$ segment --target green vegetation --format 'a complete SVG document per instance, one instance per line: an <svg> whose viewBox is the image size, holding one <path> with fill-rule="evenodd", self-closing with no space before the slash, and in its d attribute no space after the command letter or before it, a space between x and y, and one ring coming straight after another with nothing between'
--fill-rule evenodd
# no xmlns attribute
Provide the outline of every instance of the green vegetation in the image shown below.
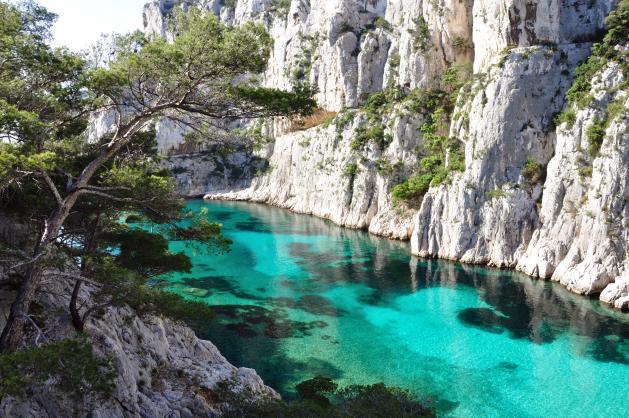
<svg viewBox="0 0 629 418"><path fill-rule="evenodd" d="M390 60L389 62L391 67L394 68L398 68L401 62L401 57L399 53L395 53L390 56Z"/></svg>
<svg viewBox="0 0 629 418"><path fill-rule="evenodd" d="M458 95L462 88L472 80L473 70L473 65L469 60L463 63L451 65L441 76L441 83L442 89L450 93L451 95L451 102L455 103Z"/></svg>
<svg viewBox="0 0 629 418"><path fill-rule="evenodd" d="M222 0L222 2L223 6L228 8L231 9L235 9L235 8L237 4L238 0Z"/></svg>
<svg viewBox="0 0 629 418"><path fill-rule="evenodd" d="M350 142L350 149L357 151L362 150L370 143L375 143L380 150L384 150L392 139L391 135L385 133L384 119L391 111L394 104L399 102L404 97L404 92L399 88L389 88L379 92L372 94L368 99L362 110L367 118L366 124L361 125L357 128L354 139ZM348 120L353 120L354 114L347 116L343 115L342 118L352 118ZM346 125L346 123L340 126L340 122L346 122L343 120L337 121L337 127Z"/></svg>
<svg viewBox="0 0 629 418"><path fill-rule="evenodd" d="M616 46L624 43L629 35L629 0L621 0L616 9L606 18L607 31L601 43L594 44L592 48L592 54L586 62L577 67L573 83L565 97L566 101L565 110L554 120L559 123L567 123L571 128L575 119L572 115L576 110L588 106L592 100L590 93L594 76L611 61L616 61L620 64L622 73L627 74L627 52L623 50L616 50Z"/></svg>
<svg viewBox="0 0 629 418"><path fill-rule="evenodd" d="M377 28L381 28L385 30L389 31L393 30L393 25L384 18L379 16L375 19L373 25Z"/></svg>
<svg viewBox="0 0 629 418"><path fill-rule="evenodd" d="M499 68L503 68L513 48L512 46L507 46L500 53L498 62L496 64Z"/></svg>
<svg viewBox="0 0 629 418"><path fill-rule="evenodd" d="M337 128L342 130L343 129L350 123L354 120L356 115L355 112L347 109L343 109L337 116L337 117L334 122Z"/></svg>
<svg viewBox="0 0 629 418"><path fill-rule="evenodd" d="M486 195L487 200L498 199L504 197L508 195L504 190L500 188L495 189L487 192Z"/></svg>
<svg viewBox="0 0 629 418"><path fill-rule="evenodd" d="M415 28L408 30L412 37L412 44L414 51L420 51L424 53L428 52L432 46L432 42L429 27L424 17L420 15L420 17L413 20L415 24Z"/></svg>
<svg viewBox="0 0 629 418"><path fill-rule="evenodd" d="M313 35L304 35L302 41L303 48L301 53L297 56L298 60L292 68L291 75L292 80L297 81L308 79L312 70L313 63L316 59L316 55L319 44L318 34Z"/></svg>
<svg viewBox="0 0 629 418"><path fill-rule="evenodd" d="M465 51L470 48L469 43L465 38L459 35L455 35L452 41L452 46L458 51Z"/></svg>
<svg viewBox="0 0 629 418"><path fill-rule="evenodd" d="M45 385L52 385L64 394L76 399L92 398L94 400L111 397L114 386L113 381L115 377L114 369L107 359L101 359L95 356L91 345L84 339L77 340L64 340L60 342L40 347L31 348L13 353L0 355L0 400L9 396L21 398L26 398L39 392Z"/></svg>
<svg viewBox="0 0 629 418"><path fill-rule="evenodd" d="M396 388L388 387L381 383L370 385L354 385L339 389L337 384L329 378L319 376L301 383L296 387L299 399L292 401L287 401L271 399L259 399L246 392L235 393L233 389L234 382L224 382L219 385L218 397L225 405L222 417L228 418L238 418L245 417L260 418L264 417L295 418L309 417L314 418L362 418L366 417L375 418L405 418L436 417L436 412L433 406L427 401L418 400L407 391Z"/></svg>
<svg viewBox="0 0 629 418"><path fill-rule="evenodd" d="M159 290L159 286L147 289L147 281L163 274L190 271L190 260L182 253L170 252L166 240L181 240L201 251L226 251L231 243L222 236L220 226L208 219L207 213L186 213L183 201L176 195L174 180L159 165L153 123L160 118L176 117L192 126L199 140L212 141L223 139L226 133L217 128L214 119L228 121L279 116L309 116L316 107L312 87L296 82L292 92L258 87L242 80L265 70L273 41L261 25L247 24L237 27L225 27L218 18L192 7L186 13L176 8L168 21L177 36L171 43L161 39L150 40L139 33L116 37L114 57L107 67L94 67L83 56L49 46L55 16L30 1L16 5L0 1L0 133L0 211L33 228L33 239L25 248L2 248L2 259L19 258L6 267L19 283L18 292L0 339L0 350L6 353L30 344L26 330L34 327L28 316L35 294L48 291L49 280L65 280L73 284L68 310L77 331L82 331L86 320L108 306L129 304L141 313L167 314L183 320L210 318L209 308ZM116 124L107 136L86 142L88 117L92 112L112 112ZM99 282L99 291L87 297L81 288L86 281ZM119 222L131 213L138 215L127 224ZM61 268L73 274L51 272Z"/></svg>
<svg viewBox="0 0 629 418"><path fill-rule="evenodd" d="M291 0L273 0L269 7L269 10L274 12L281 16L281 17L286 18L289 12L291 3Z"/></svg>
<svg viewBox="0 0 629 418"><path fill-rule="evenodd" d="M469 85L472 77L472 68L469 62L452 65L442 76L442 90L415 89L409 92L399 87L392 87L371 95L362 109L367 119L367 123L359 127L350 145L351 149L357 151L364 149L370 143L376 143L380 150L384 150L393 138L385 132L384 117L391 114L395 105L401 104L409 111L425 115L425 121L420 130L424 143L418 171L407 180L392 189L392 196L395 203L417 203L431 186L436 186L450 180L452 171L465 171L465 160L461 145L457 139L448 137L450 115L462 87ZM395 170L390 165L377 163L377 170L381 173L391 173Z"/></svg>
<svg viewBox="0 0 629 418"><path fill-rule="evenodd" d="M356 176L359 172L360 171L358 165L355 163L349 163L345 168L342 175L345 177L349 177L352 178Z"/></svg>
<svg viewBox="0 0 629 418"><path fill-rule="evenodd" d="M404 182L395 186L392 190L392 195L394 203L418 204L430 187L442 184L450 180L451 173L455 171L465 171L465 160L461 145L457 139L448 137L449 125L449 118L458 90L462 85L460 68L457 68L446 75L444 84L449 88L450 92L430 90L416 90L407 96L404 102L408 109L426 115L424 124L420 128L424 144L418 171Z"/></svg>
<svg viewBox="0 0 629 418"><path fill-rule="evenodd" d="M533 185L541 183L545 180L545 167L532 158L528 157L525 162L521 174L528 182L528 183Z"/></svg>
<svg viewBox="0 0 629 418"><path fill-rule="evenodd" d="M380 124L376 124L367 128L361 126L356 130L356 134L350 145L351 150L361 150L370 142L376 143L381 150L385 148L387 144L384 126Z"/></svg>
<svg viewBox="0 0 629 418"><path fill-rule="evenodd" d="M554 121L556 125L566 124L568 128L572 128L576 120L576 110L571 107L556 115Z"/></svg>
<svg viewBox="0 0 629 418"><path fill-rule="evenodd" d="M588 152L592 157L596 157L599 152L606 134L605 125L606 121L602 121L597 119L588 128L586 132L588 143Z"/></svg>

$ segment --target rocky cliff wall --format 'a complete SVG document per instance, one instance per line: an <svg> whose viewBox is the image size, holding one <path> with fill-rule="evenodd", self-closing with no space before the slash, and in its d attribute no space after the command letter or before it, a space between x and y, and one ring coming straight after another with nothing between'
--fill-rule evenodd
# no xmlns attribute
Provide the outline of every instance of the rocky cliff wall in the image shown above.
<svg viewBox="0 0 629 418"><path fill-rule="evenodd" d="M317 99L321 107L333 113L315 128L294 131L278 123L266 132L275 140L257 154L269 163L268 169L247 177L246 181L215 183L180 170L183 182L196 184L195 193L205 188L212 198L243 199L264 202L331 219L336 223L396 238L411 238L414 254L520 269L534 276L560 281L573 291L585 294L602 294L603 299L620 307L627 305L627 146L626 105L607 126L600 154L586 159L592 173L583 177L583 163L587 129L604 115L606 101L619 102L626 93L625 66L612 64L599 72L590 94L597 100L577 112L573 127L555 126L554 117L566 107L564 97L573 82L576 66L587 59L593 43L601 39L605 19L618 1L548 0L467 0L348 0L312 1L238 0L232 8L219 1L187 1L182 6L198 5L217 14L229 25L252 20L265 24L276 41L263 85L288 89L294 81L308 81L319 87ZM417 206L392 204L391 188L417 172L426 148L421 130L429 116L399 104L385 107L376 122L365 105L375 93L395 87L407 92L444 88L443 77L453 68L471 66L475 74L452 113L449 136L461 143L465 156L465 170L430 188ZM182 2L156 1L144 7L147 32L168 37L167 14ZM158 133L159 143L178 144L182 134L173 131ZM381 133L357 148L355 140L380 127ZM529 173L532 165L541 173Z"/></svg>

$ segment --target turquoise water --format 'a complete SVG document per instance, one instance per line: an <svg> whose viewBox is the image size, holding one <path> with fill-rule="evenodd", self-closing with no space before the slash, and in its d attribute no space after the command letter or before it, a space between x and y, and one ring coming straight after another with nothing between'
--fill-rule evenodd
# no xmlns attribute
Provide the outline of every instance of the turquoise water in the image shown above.
<svg viewBox="0 0 629 418"><path fill-rule="evenodd" d="M290 398L294 384L319 374L333 378L341 384L385 382L434 399L442 416L467 417L621 417L629 415L629 315L615 312L548 282L532 280L515 273L409 257L408 245L337 227L327 221L257 204L189 202L193 210L208 209L210 218L223 224L225 234L234 241L232 251L222 255L200 254L180 243L172 243L172 249L190 254L194 265L192 273L169 278L171 289L215 307L216 319L199 330L202 337L212 340L233 364L255 368L267 383Z"/></svg>

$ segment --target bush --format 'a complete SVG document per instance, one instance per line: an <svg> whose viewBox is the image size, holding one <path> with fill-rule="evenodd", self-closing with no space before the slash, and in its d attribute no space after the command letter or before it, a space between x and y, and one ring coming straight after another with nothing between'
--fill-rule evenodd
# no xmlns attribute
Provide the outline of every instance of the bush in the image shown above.
<svg viewBox="0 0 629 418"><path fill-rule="evenodd" d="M497 188L493 190L486 193L486 196L487 200L491 200L495 198L500 198L505 197L508 195L507 194L504 190L500 188Z"/></svg>
<svg viewBox="0 0 629 418"><path fill-rule="evenodd" d="M555 124L559 126L564 123L566 123L568 128L572 128L576 120L576 111L572 108L566 108L563 112L559 113L554 119Z"/></svg>
<svg viewBox="0 0 629 418"><path fill-rule="evenodd" d="M210 306L203 302L188 300L177 294L159 289L139 286L134 289L129 289L127 293L123 295L120 302L125 303L132 307L140 315L162 315L176 321L180 321L185 323L193 328L206 324L213 319L213 312Z"/></svg>
<svg viewBox="0 0 629 418"><path fill-rule="evenodd" d="M420 17L414 20L415 28L409 30L409 32L412 36L412 46L415 51L428 52L432 45L429 27L424 17L420 15Z"/></svg>
<svg viewBox="0 0 629 418"><path fill-rule="evenodd" d="M586 133L588 141L588 152L592 157L596 157L599 152L606 134L605 125L605 121L595 120L593 124L587 129Z"/></svg>
<svg viewBox="0 0 629 418"><path fill-rule="evenodd" d="M377 28L381 28L385 30L390 31L394 28L393 27L390 22L389 22L385 19L382 17L377 17L374 21L374 26Z"/></svg>
<svg viewBox="0 0 629 418"><path fill-rule="evenodd" d="M610 13L606 20L606 24L608 29L607 33L604 38L604 43L608 45L617 45L625 42L629 37L629 0L621 0L616 9Z"/></svg>
<svg viewBox="0 0 629 418"><path fill-rule="evenodd" d="M470 80L473 74L473 65L470 61L460 64L454 64L447 69L441 76L441 83L444 89L448 91L453 95L452 98L454 100L460 88Z"/></svg>
<svg viewBox="0 0 629 418"><path fill-rule="evenodd" d="M406 202L415 201L422 197L428 190L434 177L434 174L415 174L403 183L395 186L392 190L392 197L394 202L398 203L404 201Z"/></svg>
<svg viewBox="0 0 629 418"><path fill-rule="evenodd" d="M337 116L335 123L338 132L342 131L345 127L355 119L355 112L345 109L340 112Z"/></svg>
<svg viewBox="0 0 629 418"><path fill-rule="evenodd" d="M91 344L86 339L72 340L68 339L58 343L8 354L0 355L0 401L8 396L25 398L39 392L45 385L53 385L63 393L75 399L90 397L96 399L110 397L114 388L114 379L116 374L109 360L95 357Z"/></svg>
<svg viewBox="0 0 629 418"><path fill-rule="evenodd" d="M350 177L352 178L356 176L359 172L359 168L357 164L355 163L351 163L346 166L346 167L342 175L345 177Z"/></svg>
<svg viewBox="0 0 629 418"><path fill-rule="evenodd" d="M305 417L314 418L401 418L436 417L436 412L434 408L428 401L418 400L407 391L397 388L388 387L381 383L366 386L356 385L337 390L337 385L330 379L320 376L297 385L297 389L300 399L291 402L274 399L261 399L246 391L235 391L235 382L222 382L216 392L217 398L224 404L222 417L227 418L269 418L301 418Z"/></svg>
<svg viewBox="0 0 629 418"><path fill-rule="evenodd" d="M530 157L525 161L521 174L530 184L537 184L543 181L545 178L544 166Z"/></svg>
<svg viewBox="0 0 629 418"><path fill-rule="evenodd" d="M364 148L369 142L373 142L379 145L380 148L383 149L385 144L385 127L379 124L378 125L372 126L368 128L360 127L356 132L356 136L350 144L350 148L353 150L359 150Z"/></svg>
<svg viewBox="0 0 629 418"><path fill-rule="evenodd" d="M447 100L447 93L438 90L414 89L407 97L404 103L407 109L411 111L424 114L433 113L440 107L445 107Z"/></svg>

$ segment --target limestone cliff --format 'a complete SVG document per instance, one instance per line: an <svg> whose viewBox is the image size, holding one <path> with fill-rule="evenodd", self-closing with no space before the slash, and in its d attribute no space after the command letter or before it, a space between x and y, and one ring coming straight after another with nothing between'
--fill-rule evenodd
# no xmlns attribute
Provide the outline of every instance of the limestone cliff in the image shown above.
<svg viewBox="0 0 629 418"><path fill-rule="evenodd" d="M317 99L324 112L319 125L305 130L285 122L265 123L264 132L274 140L254 155L268 162L263 169L244 169L252 159L245 153L230 158L244 163L240 169L199 163L199 158L178 156L170 161L185 194L196 195L207 191L208 197L260 201L327 218L342 225L400 239L411 238L413 254L519 269L533 276L560 281L571 290L583 294L600 294L603 300L621 309L629 304L627 227L628 151L626 108L626 50L619 46L617 60L597 72L588 95L595 100L575 110L575 124L554 124L555 115L566 110L565 95L572 85L576 67L590 55L593 42L600 41L607 15L616 7L618 1L438 0L239 0L231 3L218 0L158 0L144 6L145 30L151 35L168 37L168 14L176 7L198 6L217 14L227 25L255 21L265 25L276 41L262 85L289 89L293 80L308 81L319 88ZM368 99L382 90L414 91L444 89L444 79L456 68L472 67L474 73L452 111L449 136L458 142L465 157L464 172L451 172L444 181L436 182L416 205L393 204L391 188L414 175L426 153L422 129L430 115L399 100L382 106L376 117ZM599 153L587 156L587 130L606 114L609 101L621 109L606 126ZM183 141L182 129L157 129L161 150L173 150Z"/></svg>
<svg viewBox="0 0 629 418"><path fill-rule="evenodd" d="M233 367L211 342L198 339L190 328L167 319L151 315L140 316L129 308L108 307L103 314L89 320L85 330L97 356L109 358L116 372L115 387L111 398L98 402L86 398L76 399L64 397L51 381L40 391L25 399L6 397L0 401L0 416L16 418L44 417L57 418L72 416L113 417L144 417L149 418L215 416L220 410L217 385L222 382L234 383L233 390L245 390L253 396L279 396L274 390L266 386L253 369ZM51 277L48 292L41 294L36 303L46 317L45 334L56 341L77 336L67 312L68 299L72 288L72 282L61 277ZM2 325L14 294L0 291L0 327ZM83 293L96 291L89 286L83 288Z"/></svg>

